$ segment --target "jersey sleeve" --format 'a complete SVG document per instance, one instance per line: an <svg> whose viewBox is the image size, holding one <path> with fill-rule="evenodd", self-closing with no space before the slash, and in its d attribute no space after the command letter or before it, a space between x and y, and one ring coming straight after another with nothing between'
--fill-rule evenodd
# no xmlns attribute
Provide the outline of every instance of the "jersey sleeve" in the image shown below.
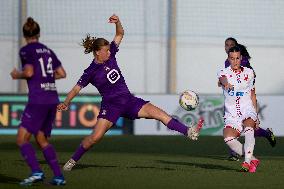
<svg viewBox="0 0 284 189"><path fill-rule="evenodd" d="M217 77L218 79L222 77L226 77L226 71L223 69L217 72Z"/></svg>
<svg viewBox="0 0 284 189"><path fill-rule="evenodd" d="M254 90L255 88L255 77L254 72L251 68L250 70L249 75L250 80L249 85L250 90Z"/></svg>
<svg viewBox="0 0 284 189"><path fill-rule="evenodd" d="M32 53L26 49L21 49L19 53L22 67L23 68L28 64L33 65L34 60L33 62L32 58L33 58Z"/></svg>
<svg viewBox="0 0 284 189"><path fill-rule="evenodd" d="M112 57L115 57L116 53L119 51L118 46L113 40L110 45L110 52Z"/></svg>
<svg viewBox="0 0 284 189"><path fill-rule="evenodd" d="M52 61L53 70L55 70L62 65L61 62L57 57L55 53L51 50L49 51L51 51L51 55Z"/></svg>
<svg viewBox="0 0 284 189"><path fill-rule="evenodd" d="M82 88L86 87L90 82L91 79L93 74L92 73L90 70L91 69L86 69L78 81L77 84L78 85Z"/></svg>

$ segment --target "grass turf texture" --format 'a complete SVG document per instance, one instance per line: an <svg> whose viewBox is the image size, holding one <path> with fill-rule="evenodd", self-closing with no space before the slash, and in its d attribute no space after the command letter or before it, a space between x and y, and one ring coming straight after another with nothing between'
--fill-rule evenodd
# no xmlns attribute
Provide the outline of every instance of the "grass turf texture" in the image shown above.
<svg viewBox="0 0 284 189"><path fill-rule="evenodd" d="M261 162L260 166L255 174L237 172L239 171L241 162L232 162L226 160L228 156L226 147L223 141L222 137L202 137L196 142L190 141L184 137L180 136L107 136L98 144L85 154L71 172L64 172L68 184L63 188L74 188L78 189L93 188L113 188L117 189L140 188L164 188L227 188L231 189L236 188L284 188L284 147L283 149L284 138L278 138L277 144L275 148L271 148L266 139L258 138L256 141L255 155L260 158ZM29 169L21 158L20 153L15 143L15 136L0 136L0 189L13 188L24 188L17 184L30 173ZM55 136L50 140L57 150L61 167L69 159L79 144L83 137L77 136ZM42 154L38 150L37 154L43 170L46 174L47 180L43 183L38 183L31 188L51 188L47 183L52 176L52 172L44 160Z"/></svg>

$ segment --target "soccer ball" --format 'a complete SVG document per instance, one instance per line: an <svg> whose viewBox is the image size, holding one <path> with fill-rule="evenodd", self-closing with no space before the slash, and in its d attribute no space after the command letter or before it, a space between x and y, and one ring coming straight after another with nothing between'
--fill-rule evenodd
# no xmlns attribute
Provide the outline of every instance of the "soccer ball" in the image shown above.
<svg viewBox="0 0 284 189"><path fill-rule="evenodd" d="M194 92L190 90L185 90L187 91L182 92L179 99L179 103L181 107L187 111L191 111L195 109L198 105L199 103L199 99L198 95Z"/></svg>

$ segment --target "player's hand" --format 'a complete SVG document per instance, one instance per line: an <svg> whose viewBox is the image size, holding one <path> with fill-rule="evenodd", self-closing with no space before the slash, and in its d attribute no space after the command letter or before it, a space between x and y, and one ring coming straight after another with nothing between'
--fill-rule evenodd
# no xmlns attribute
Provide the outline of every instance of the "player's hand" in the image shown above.
<svg viewBox="0 0 284 189"><path fill-rule="evenodd" d="M10 74L12 78L13 79L17 79L18 77L17 78L18 74L18 70L15 68L10 72Z"/></svg>
<svg viewBox="0 0 284 189"><path fill-rule="evenodd" d="M107 22L112 23L116 23L120 21L118 16L114 14L109 18L109 21Z"/></svg>
<svg viewBox="0 0 284 189"><path fill-rule="evenodd" d="M234 87L234 85L232 85L229 83L225 85L224 86L225 91L226 90L233 89Z"/></svg>
<svg viewBox="0 0 284 189"><path fill-rule="evenodd" d="M64 103L59 103L61 104L57 105L57 111L64 111L68 110L68 105Z"/></svg>

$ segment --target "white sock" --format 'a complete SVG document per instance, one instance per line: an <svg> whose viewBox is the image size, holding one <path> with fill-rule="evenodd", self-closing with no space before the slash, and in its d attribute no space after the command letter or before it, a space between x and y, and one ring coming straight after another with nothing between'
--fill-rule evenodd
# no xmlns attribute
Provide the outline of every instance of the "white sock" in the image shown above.
<svg viewBox="0 0 284 189"><path fill-rule="evenodd" d="M225 143L229 146L229 148L241 156L244 154L243 147L243 146L238 140L236 137L227 137L225 138L224 139Z"/></svg>
<svg viewBox="0 0 284 189"><path fill-rule="evenodd" d="M244 148L245 154L245 162L250 163L250 162L253 157L254 146L255 144L254 129L250 127L246 127L244 130L245 140Z"/></svg>

